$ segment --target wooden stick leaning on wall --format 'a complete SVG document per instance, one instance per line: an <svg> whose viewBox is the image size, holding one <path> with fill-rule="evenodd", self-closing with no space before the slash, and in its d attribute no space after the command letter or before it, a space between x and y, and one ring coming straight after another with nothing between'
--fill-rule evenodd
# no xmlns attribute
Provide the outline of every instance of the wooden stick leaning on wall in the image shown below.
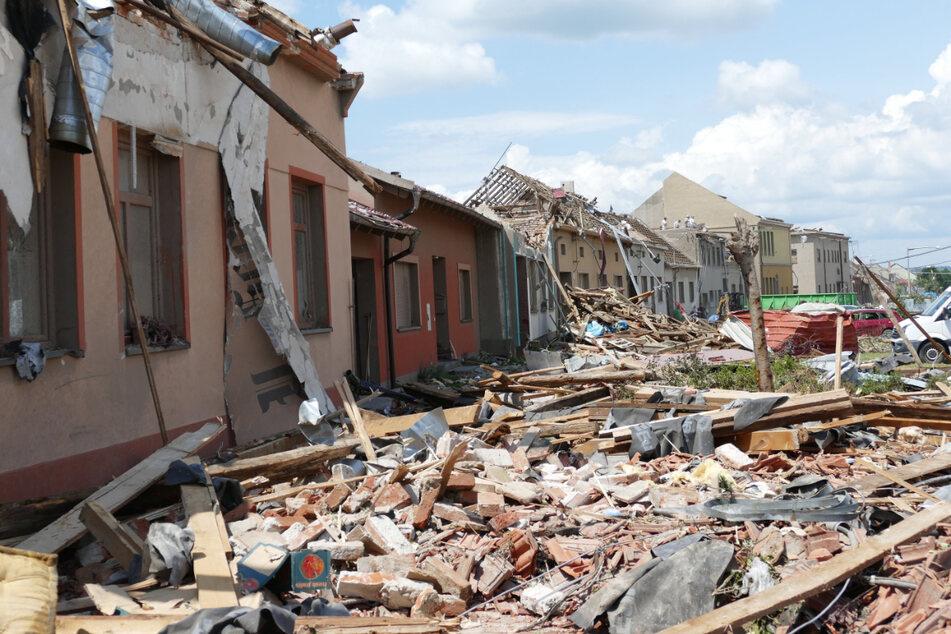
<svg viewBox="0 0 951 634"><path fill-rule="evenodd" d="M88 102L85 85L79 64L76 49L72 39L72 23L64 0L58 0L58 6L67 46L67 51L78 87L85 120L88 129L99 178L121 266L130 307L142 353L143 360L153 401L163 445L167 445L169 441L159 397L152 368L150 355L134 290L130 267L120 229L114 200L103 160L95 123Z"/></svg>
<svg viewBox="0 0 951 634"><path fill-rule="evenodd" d="M843 335L844 319L842 315L838 315L836 321L835 363L834 376L834 389L841 389L842 377L842 363L843 341Z"/></svg>
<svg viewBox="0 0 951 634"><path fill-rule="evenodd" d="M296 129L329 159L352 178L358 181L373 195L382 194L382 187L350 159L285 101L259 79L230 56L225 54L202 39L196 38L196 42L233 74L237 78L254 92L278 114ZM166 21L177 28L200 30L171 3L165 3L172 19Z"/></svg>

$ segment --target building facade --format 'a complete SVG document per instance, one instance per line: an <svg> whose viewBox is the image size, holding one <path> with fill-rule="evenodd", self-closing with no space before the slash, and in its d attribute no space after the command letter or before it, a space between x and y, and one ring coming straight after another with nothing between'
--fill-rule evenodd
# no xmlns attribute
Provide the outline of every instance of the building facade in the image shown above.
<svg viewBox="0 0 951 634"><path fill-rule="evenodd" d="M794 292L801 294L852 292L853 288L850 265L849 238L843 234L823 231L819 229L796 229L791 232L792 244L791 248L793 264L794 284Z"/></svg>

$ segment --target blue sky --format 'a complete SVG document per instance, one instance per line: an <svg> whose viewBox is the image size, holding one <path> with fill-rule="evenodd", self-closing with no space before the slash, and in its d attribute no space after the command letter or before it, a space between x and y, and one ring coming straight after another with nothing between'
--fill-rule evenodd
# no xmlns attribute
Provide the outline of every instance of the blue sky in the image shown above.
<svg viewBox="0 0 951 634"><path fill-rule="evenodd" d="M620 212L629 212L659 187L673 169L723 195L750 211L802 225L841 231L853 236L853 250L871 260L902 260L910 247L951 245L951 107L951 2L918 2L781 0L518 0L409 0L402 2L271 0L306 25L326 27L349 17L360 17L359 30L334 51L348 70L365 72L366 85L352 107L347 124L347 154L383 169L399 171L420 184L462 200L498 160L550 183L573 179L578 191ZM912 265L947 263L949 250L912 258Z"/></svg>

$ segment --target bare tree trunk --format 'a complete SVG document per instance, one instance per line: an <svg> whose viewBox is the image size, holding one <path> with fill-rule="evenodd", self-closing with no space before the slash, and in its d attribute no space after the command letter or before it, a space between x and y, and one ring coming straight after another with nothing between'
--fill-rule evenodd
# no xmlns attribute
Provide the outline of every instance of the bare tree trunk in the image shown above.
<svg viewBox="0 0 951 634"><path fill-rule="evenodd" d="M757 379L759 390L765 392L773 392L773 378L769 362L769 351L767 347L764 319L759 281L755 271L755 257L759 250L759 238L757 232L749 228L747 222L738 216L733 216L738 230L732 233L726 246L740 267L748 295Z"/></svg>

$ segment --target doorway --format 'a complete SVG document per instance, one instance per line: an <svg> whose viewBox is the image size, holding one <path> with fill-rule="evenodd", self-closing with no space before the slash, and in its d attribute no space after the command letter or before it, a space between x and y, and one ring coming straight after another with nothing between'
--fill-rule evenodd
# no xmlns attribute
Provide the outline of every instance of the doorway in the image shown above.
<svg viewBox="0 0 951 634"><path fill-rule="evenodd" d="M449 318L446 269L446 258L438 256L433 256L434 307L437 342L437 359L442 360L450 360L454 358L449 328Z"/></svg>
<svg viewBox="0 0 951 634"><path fill-rule="evenodd" d="M353 295L354 307L354 358L356 366L352 372L364 380L374 383L380 383L379 362L379 348L377 322L376 287L374 260L367 258L352 258Z"/></svg>

